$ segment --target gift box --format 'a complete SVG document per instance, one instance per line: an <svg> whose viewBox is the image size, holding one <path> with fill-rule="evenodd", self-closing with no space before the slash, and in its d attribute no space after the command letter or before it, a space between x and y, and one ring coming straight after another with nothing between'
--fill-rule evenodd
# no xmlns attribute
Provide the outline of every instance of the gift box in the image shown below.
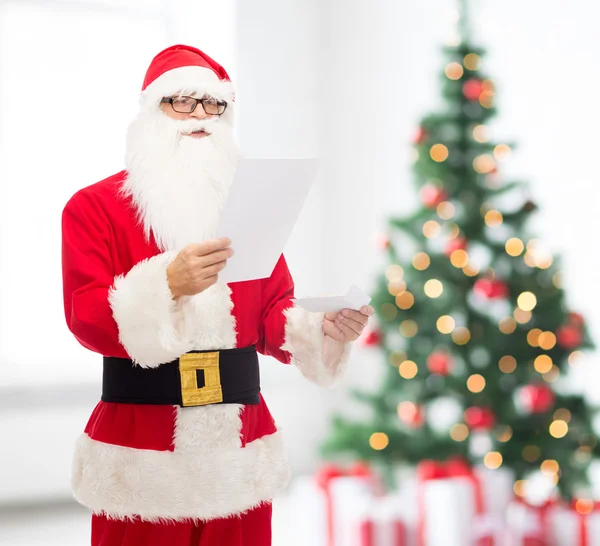
<svg viewBox="0 0 600 546"><path fill-rule="evenodd" d="M550 515L551 511L555 505L555 501L550 500L540 505L531 504L521 497L517 497L512 501L508 507L506 517L506 526L502 546L560 546L553 539L553 531L550 526Z"/></svg>
<svg viewBox="0 0 600 546"><path fill-rule="evenodd" d="M577 500L568 505L561 503L557 503L550 508L548 522L550 533L554 540L550 546L595 546L600 545L600 503L586 500Z"/></svg>
<svg viewBox="0 0 600 546"><path fill-rule="evenodd" d="M360 529L358 546L409 546L409 531L406 519L403 517L402 510L403 503L400 497L393 495L372 499L360 524Z"/></svg>
<svg viewBox="0 0 600 546"><path fill-rule="evenodd" d="M377 481L370 468L362 463L346 468L331 465L323 466L316 476L296 479L291 487L289 499L290 526L294 543L299 546L360 546L361 535L362 531L361 527L368 518L370 504L380 489Z"/></svg>

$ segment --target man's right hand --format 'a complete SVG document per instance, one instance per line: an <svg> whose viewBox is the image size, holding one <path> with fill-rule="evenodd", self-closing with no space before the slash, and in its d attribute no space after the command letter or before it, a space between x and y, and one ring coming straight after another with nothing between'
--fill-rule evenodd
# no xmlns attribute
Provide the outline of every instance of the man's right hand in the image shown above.
<svg viewBox="0 0 600 546"><path fill-rule="evenodd" d="M232 241L228 238L221 238L197 244L190 244L178 253L175 259L167 268L167 277L170 290L174 299L184 295L191 296L202 292L217 282L219 273L226 265L227 261L234 253L230 246Z"/></svg>

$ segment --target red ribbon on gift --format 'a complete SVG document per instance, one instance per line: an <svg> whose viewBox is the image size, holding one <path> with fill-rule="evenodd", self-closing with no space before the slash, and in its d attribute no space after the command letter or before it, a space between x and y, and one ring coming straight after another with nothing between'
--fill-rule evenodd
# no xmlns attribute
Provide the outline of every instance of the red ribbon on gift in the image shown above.
<svg viewBox="0 0 600 546"><path fill-rule="evenodd" d="M588 516L594 512L600 512L600 502L591 501L573 500L571 504L571 509L577 513L578 519L579 539L578 546L592 546L589 535L588 522ZM582 502L585 502L581 507L577 505Z"/></svg>
<svg viewBox="0 0 600 546"><path fill-rule="evenodd" d="M472 483L475 496L475 509L477 514L484 514L484 501L482 484L475 474L470 464L462 458L452 458L445 462L441 462L432 460L425 460L419 463L417 467L417 477L420 484L431 480L446 479L461 477L469 479ZM422 492L419 495L419 531L418 533L420 546L425 546L425 513L424 498Z"/></svg>
<svg viewBox="0 0 600 546"><path fill-rule="evenodd" d="M344 477L355 477L373 480L373 474L369 466L359 461L347 469L332 464L323 466L318 472L316 476L316 483L323 491L325 495L326 509L327 539L328 546L334 546L334 534L333 501L330 488L332 481L337 478Z"/></svg>
<svg viewBox="0 0 600 546"><path fill-rule="evenodd" d="M557 501L552 499L546 500L543 504L537 505L531 504L522 497L518 496L515 498L515 502L524 506L538 515L540 526L540 532L538 533L526 535L523 538L523 542L522 546L547 546L550 544L551 536L549 525L549 510L557 505Z"/></svg>
<svg viewBox="0 0 600 546"><path fill-rule="evenodd" d="M375 534L376 523L369 519L361 521L360 528L360 546L378 546L375 541ZM396 519L389 523L392 525L392 544L389 546L407 546L407 538L406 527L402 521Z"/></svg>

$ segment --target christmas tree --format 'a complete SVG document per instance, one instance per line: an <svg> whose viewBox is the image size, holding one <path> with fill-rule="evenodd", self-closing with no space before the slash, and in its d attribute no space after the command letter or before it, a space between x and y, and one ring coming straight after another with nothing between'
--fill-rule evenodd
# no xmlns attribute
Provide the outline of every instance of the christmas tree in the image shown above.
<svg viewBox="0 0 600 546"><path fill-rule="evenodd" d="M363 340L380 352L386 369L380 390L375 393L355 392L355 396L372 410L364 421L356 422L337 415L323 451L326 456L345 454L391 468L397 463L462 456L493 469L503 465L514 470L517 480L514 490L519 494L532 471L544 472L567 498L586 485L588 464L600 451L592 427L593 411L582 396L570 394L564 387L566 374L585 348L592 347L583 317L569 309L562 286L559 262L543 249L541 242L527 234L527 221L536 209L523 183L502 180L498 164L510 155L512 145L489 139L489 122L495 115L495 85L483 68L484 49L471 43L466 3L462 2L457 44L444 47L445 61L441 77L445 109L423 118L413 143L415 155L414 176L422 205L409 217L391 218L384 246L388 265L378 278L372 302L376 310L376 326Z"/></svg>

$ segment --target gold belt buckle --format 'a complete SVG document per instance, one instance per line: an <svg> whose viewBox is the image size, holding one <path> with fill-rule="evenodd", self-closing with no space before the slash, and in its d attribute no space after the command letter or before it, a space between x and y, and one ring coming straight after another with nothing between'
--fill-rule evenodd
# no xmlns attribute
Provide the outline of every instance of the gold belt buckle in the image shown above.
<svg viewBox="0 0 600 546"><path fill-rule="evenodd" d="M182 405L185 407L192 406L197 406L223 402L222 386L220 381L219 358L219 352L211 352L207 353L187 353L179 357L179 367L181 382ZM197 370L204 370L205 387L198 387L197 376Z"/></svg>

